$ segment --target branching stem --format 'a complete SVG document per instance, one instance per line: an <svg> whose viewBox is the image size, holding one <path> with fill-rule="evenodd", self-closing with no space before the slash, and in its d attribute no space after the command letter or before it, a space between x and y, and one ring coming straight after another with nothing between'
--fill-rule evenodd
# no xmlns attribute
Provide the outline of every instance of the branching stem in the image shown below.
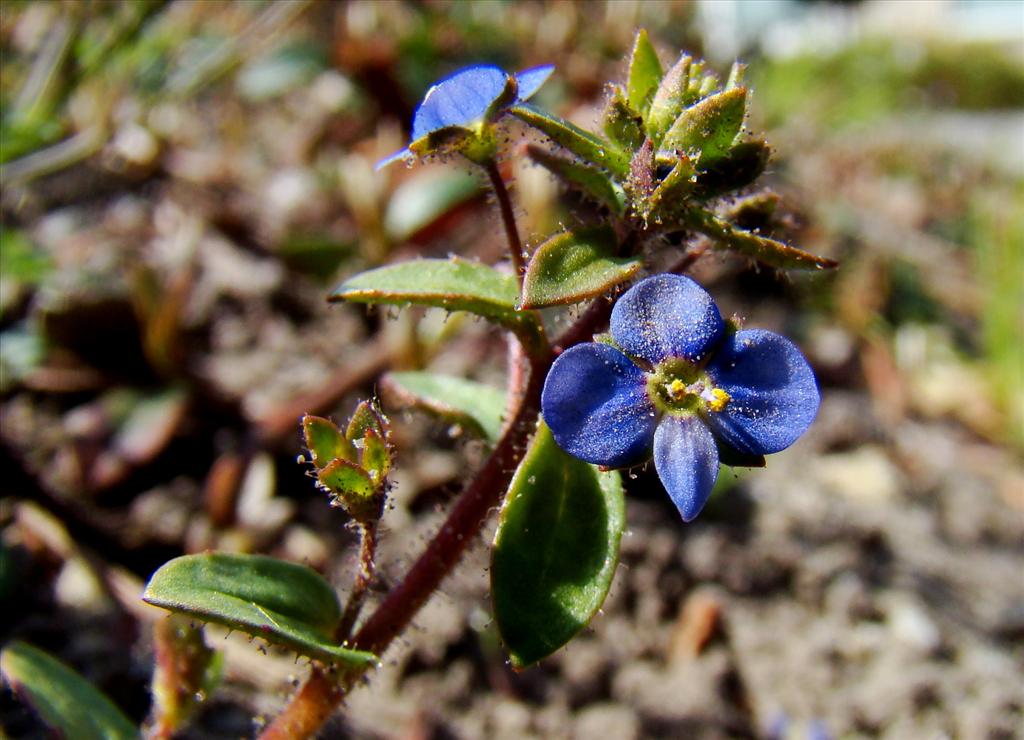
<svg viewBox="0 0 1024 740"><path fill-rule="evenodd" d="M395 587L356 633L350 642L351 647L380 655L407 626L459 561L467 548L479 535L489 515L499 504L526 449L539 417L541 392L546 374L557 352L589 339L607 323L612 303L598 298L553 344L554 350L528 352L528 373L510 372L511 384L521 388L510 388L510 395L520 397L512 420L482 468L456 501L440 529L400 584ZM289 740L313 736L327 720L352 686L364 674L364 669L334 671L314 666L309 678L289 704L261 736L261 740ZM495 166L490 172L502 207L513 253L522 255L507 193ZM672 272L685 272L705 250L706 245L698 245L686 252L672 268ZM521 361L522 355L514 353L514 362Z"/></svg>

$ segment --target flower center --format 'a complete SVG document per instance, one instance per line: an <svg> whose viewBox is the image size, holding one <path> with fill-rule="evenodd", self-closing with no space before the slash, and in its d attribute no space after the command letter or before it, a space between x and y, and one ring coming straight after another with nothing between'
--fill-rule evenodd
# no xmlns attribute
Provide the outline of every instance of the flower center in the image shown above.
<svg viewBox="0 0 1024 740"><path fill-rule="evenodd" d="M702 411L720 412L729 403L730 395L722 389L715 387L708 376L700 368L685 360L677 358L671 358L660 363L648 377L647 392L652 401L661 412L677 415L691 414Z"/></svg>

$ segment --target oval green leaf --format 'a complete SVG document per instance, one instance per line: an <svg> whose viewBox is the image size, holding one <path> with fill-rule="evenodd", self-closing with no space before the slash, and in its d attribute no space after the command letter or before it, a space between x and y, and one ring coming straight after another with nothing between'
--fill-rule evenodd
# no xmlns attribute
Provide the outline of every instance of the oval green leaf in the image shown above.
<svg viewBox="0 0 1024 740"><path fill-rule="evenodd" d="M527 268L524 280L521 309L533 309L556 305L576 303L598 295L631 278L642 268L642 262L638 259L615 256L616 240L610 229L600 227L563 232L544 242L534 253Z"/></svg>
<svg viewBox="0 0 1024 740"><path fill-rule="evenodd" d="M398 242L407 240L425 229L459 206L476 197L482 192L481 182L473 173L464 171L424 169L399 185L389 199L384 218L384 227L390 237Z"/></svg>
<svg viewBox="0 0 1024 740"><path fill-rule="evenodd" d="M646 115L646 128L649 136L657 144L688 103L693 101L689 88L690 80L689 76L692 58L683 53L675 64L670 68L661 81L650 103L649 110Z"/></svg>
<svg viewBox="0 0 1024 740"><path fill-rule="evenodd" d="M0 670L5 680L39 715L45 724L67 738L86 740L117 740L140 737L139 731L111 700L73 669L46 652L24 642L16 641L7 645L0 654Z"/></svg>
<svg viewBox="0 0 1024 740"><path fill-rule="evenodd" d="M453 311L467 311L504 325L514 327L520 324L524 317L514 309L519 292L515 276L502 274L490 266L457 258L412 260L367 271L346 279L329 295L329 300L370 304L408 305L413 304L444 308Z"/></svg>
<svg viewBox="0 0 1024 740"><path fill-rule="evenodd" d="M526 103L520 103L510 107L509 111L525 123L539 130L557 144L563 147L590 164L606 168L619 178L625 178L629 169L629 156L616 146L585 130L568 121Z"/></svg>
<svg viewBox="0 0 1024 740"><path fill-rule="evenodd" d="M363 666L372 664L376 659L373 654L344 648L334 644L334 631L340 618L340 608L336 592L321 576L308 567L266 556L222 553L206 553L183 556L169 561L153 574L142 598L150 604L230 627L324 662Z"/></svg>
<svg viewBox="0 0 1024 740"><path fill-rule="evenodd" d="M650 42L646 31L642 29L637 32L630 59L627 86L627 97L630 107L641 116L645 116L650 105L653 96L662 78L662 66L655 50Z"/></svg>
<svg viewBox="0 0 1024 740"><path fill-rule="evenodd" d="M462 427L492 443L496 442L499 436L506 406L506 394L502 390L476 382L460 378L424 372L392 372L382 378L385 386L404 403L426 410Z"/></svg>
<svg viewBox="0 0 1024 740"><path fill-rule="evenodd" d="M303 416L302 421L304 440L311 457L311 461L317 469L321 469L335 459L355 460L356 455L355 450L350 441L345 437L334 423L328 419L307 414Z"/></svg>
<svg viewBox="0 0 1024 740"><path fill-rule="evenodd" d="M514 668L521 669L553 653L587 625L605 599L617 565L619 546L625 520L625 503L618 471L601 472L594 466L571 457L557 446L547 426L542 423L510 486L501 514L492 552L491 583L495 619Z"/></svg>
<svg viewBox="0 0 1024 740"><path fill-rule="evenodd" d="M747 91L745 87L736 87L707 97L682 111L665 135L661 143L662 149L679 150L689 153L695 151L701 152L698 164L702 165L727 153L742 129L746 108Z"/></svg>

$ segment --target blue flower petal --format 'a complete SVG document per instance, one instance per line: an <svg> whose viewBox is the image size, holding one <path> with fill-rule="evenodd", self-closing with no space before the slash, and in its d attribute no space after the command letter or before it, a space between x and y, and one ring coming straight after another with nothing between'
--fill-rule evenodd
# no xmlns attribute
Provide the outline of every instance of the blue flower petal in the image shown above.
<svg viewBox="0 0 1024 740"><path fill-rule="evenodd" d="M483 118L492 104L504 92L508 79L508 73L494 66L485 65L466 68L432 86L415 112L412 130L412 141L416 140L446 126L468 126Z"/></svg>
<svg viewBox="0 0 1024 740"><path fill-rule="evenodd" d="M516 73L516 77L518 90L518 100L524 101L532 97L550 76L554 69L554 65L546 65L532 68Z"/></svg>
<svg viewBox="0 0 1024 740"><path fill-rule="evenodd" d="M718 452L712 433L700 419L694 416L666 416L658 426L654 436L654 460L656 470L661 481L684 521L692 521L701 511L709 497L718 475L719 461Z"/></svg>
<svg viewBox="0 0 1024 740"><path fill-rule="evenodd" d="M684 276L664 274L647 278L630 288L616 303L611 314L610 331L616 342L629 354L656 364L667 357L678 357L696 361L701 360L722 335L724 324L719 311L710 295L694 281Z"/></svg>
<svg viewBox="0 0 1024 740"><path fill-rule="evenodd" d="M548 373L541 398L543 416L559 446L571 455L590 463L612 467L622 467L637 463L648 457L656 422L655 410L646 393L646 378L642 370L615 348L599 343L586 343L572 347L557 358Z"/></svg>
<svg viewBox="0 0 1024 740"><path fill-rule="evenodd" d="M816 381L812 370L798 348L787 338L766 330L742 330L727 339L706 368L714 384L729 394L730 399L722 411L708 413L707 421L714 433L731 446L741 452L756 455L770 454L785 449L803 434L815 418L820 399Z"/></svg>

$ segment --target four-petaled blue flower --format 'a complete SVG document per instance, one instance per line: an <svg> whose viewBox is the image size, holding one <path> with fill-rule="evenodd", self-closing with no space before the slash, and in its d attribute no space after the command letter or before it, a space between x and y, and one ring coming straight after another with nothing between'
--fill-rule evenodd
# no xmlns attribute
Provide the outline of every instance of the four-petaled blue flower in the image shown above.
<svg viewBox="0 0 1024 740"><path fill-rule="evenodd" d="M555 67L548 65L529 69L512 75L497 67L489 65L479 65L466 68L433 85L428 91L414 114L410 146L382 160L377 165L378 169L399 160L408 160L419 154L433 153L438 148L429 146L428 138L433 134L464 142L478 132L474 130L508 106L529 99L549 77Z"/></svg>
<svg viewBox="0 0 1024 740"><path fill-rule="evenodd" d="M619 348L603 343L584 343L572 347L559 356L548 373L542 395L542 414L559 446L575 457L594 464L614 468L638 464L653 455L657 474L685 522L696 517L707 501L718 474L719 457L758 457L784 449L797 440L814 420L820 401L815 376L801 352L787 338L765 330L736 330L725 323L711 296L691 278L665 273L645 279L628 290L611 310L610 335Z"/></svg>

